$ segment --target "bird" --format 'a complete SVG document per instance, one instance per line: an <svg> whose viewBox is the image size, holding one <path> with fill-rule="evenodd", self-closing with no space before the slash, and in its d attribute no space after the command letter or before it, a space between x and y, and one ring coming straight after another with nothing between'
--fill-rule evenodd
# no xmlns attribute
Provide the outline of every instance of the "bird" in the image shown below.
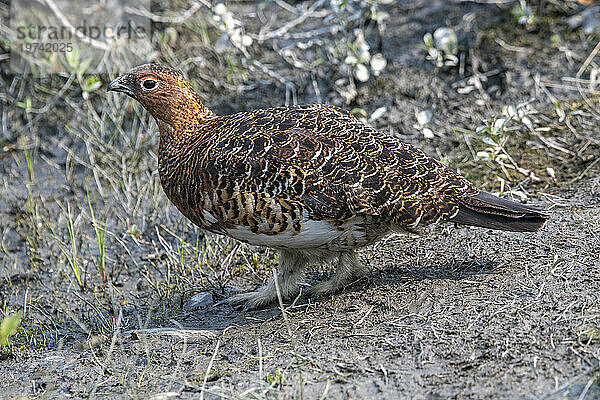
<svg viewBox="0 0 600 400"><path fill-rule="evenodd" d="M106 91L121 92L138 101L153 117L159 129L158 168L161 185L167 197L183 215L200 228L254 245L277 249L279 258L277 272L267 284L257 290L232 295L226 300L233 306L248 309L263 308L281 297L286 300L298 297L306 266L316 263L333 263L336 269L330 279L307 288L309 296L322 297L340 291L368 274L369 269L357 256L357 250L374 243L395 232L412 232L426 225L440 221L515 232L534 232L540 229L550 216L545 210L495 196L479 189L459 174L417 148L361 122L350 113L336 106L325 104L282 106L240 112L229 115L217 115L204 105L199 95L180 71L169 66L157 64L145 64L134 68L110 82Z"/></svg>

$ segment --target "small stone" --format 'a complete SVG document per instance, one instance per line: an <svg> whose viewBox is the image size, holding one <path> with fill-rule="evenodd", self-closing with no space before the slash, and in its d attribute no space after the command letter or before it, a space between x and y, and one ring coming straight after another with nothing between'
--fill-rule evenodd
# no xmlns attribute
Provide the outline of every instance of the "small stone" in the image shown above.
<svg viewBox="0 0 600 400"><path fill-rule="evenodd" d="M384 70L387 65L387 61L381 53L377 53L372 57L370 62L374 75L377 76Z"/></svg>
<svg viewBox="0 0 600 400"><path fill-rule="evenodd" d="M240 28L236 28L238 29L233 29L229 31L229 39L233 45L237 46L241 46L242 44L242 32Z"/></svg>
<svg viewBox="0 0 600 400"><path fill-rule="evenodd" d="M167 400L181 397L181 394L178 392L165 392L163 393L159 393L155 394L152 398L152 400Z"/></svg>
<svg viewBox="0 0 600 400"><path fill-rule="evenodd" d="M488 152L484 151L479 151L478 153L477 151L476 158L478 160L490 160L490 155Z"/></svg>
<svg viewBox="0 0 600 400"><path fill-rule="evenodd" d="M242 38L242 44L244 47L248 47L252 45L253 41L253 39L249 36L247 35L243 35Z"/></svg>
<svg viewBox="0 0 600 400"><path fill-rule="evenodd" d="M49 356L44 358L44 361L50 363L63 362L65 361L65 357L56 355L52 356Z"/></svg>
<svg viewBox="0 0 600 400"><path fill-rule="evenodd" d="M241 25L240 21L233 18L233 13L229 12L222 16L222 22L226 31L230 31Z"/></svg>
<svg viewBox="0 0 600 400"><path fill-rule="evenodd" d="M213 9L213 10L215 14L220 16L224 15L227 11L227 10L226 6L222 3L218 3Z"/></svg>
<svg viewBox="0 0 600 400"><path fill-rule="evenodd" d="M367 68L364 64L357 64L355 68L354 73L355 77L361 82L365 82L369 80L369 72Z"/></svg>
<svg viewBox="0 0 600 400"><path fill-rule="evenodd" d="M424 128L422 131L424 137L428 139L430 139L434 138L434 134L432 130L428 128Z"/></svg>
<svg viewBox="0 0 600 400"><path fill-rule="evenodd" d="M352 55L350 55L345 58L344 63L350 65L354 65L358 63L358 59L354 56Z"/></svg>
<svg viewBox="0 0 600 400"><path fill-rule="evenodd" d="M339 94L342 99L344 99L345 104L349 104L353 100L355 99L358 93L354 85L350 83L344 79L340 79L336 81L336 90Z"/></svg>
<svg viewBox="0 0 600 400"><path fill-rule="evenodd" d="M509 106L505 106L502 111L504 115L508 116L509 118L513 118L518 116L518 113L515 106L511 105Z"/></svg>
<svg viewBox="0 0 600 400"><path fill-rule="evenodd" d="M366 61L370 60L370 45L366 42L363 31L357 28L354 32L356 37L356 39L353 44L356 49L360 59Z"/></svg>
<svg viewBox="0 0 600 400"><path fill-rule="evenodd" d="M430 122L432 118L433 114L430 110L422 110L424 111L420 111L417 115L417 121L420 126L423 126Z"/></svg>
<svg viewBox="0 0 600 400"><path fill-rule="evenodd" d="M462 94L468 94L475 90L476 90L475 86L469 85L470 86L461 87L457 88L457 93Z"/></svg>
<svg viewBox="0 0 600 400"><path fill-rule="evenodd" d="M386 113L387 109L387 107L383 106L385 107L380 107L375 110L371 115L370 120L372 122L380 118Z"/></svg>
<svg viewBox="0 0 600 400"><path fill-rule="evenodd" d="M521 121L529 130L533 130L533 124L531 120L526 116L524 116L521 120Z"/></svg>
<svg viewBox="0 0 600 400"><path fill-rule="evenodd" d="M200 308L204 308L209 306L213 304L213 297L211 292L200 292L190 298L186 305L186 309L190 310Z"/></svg>

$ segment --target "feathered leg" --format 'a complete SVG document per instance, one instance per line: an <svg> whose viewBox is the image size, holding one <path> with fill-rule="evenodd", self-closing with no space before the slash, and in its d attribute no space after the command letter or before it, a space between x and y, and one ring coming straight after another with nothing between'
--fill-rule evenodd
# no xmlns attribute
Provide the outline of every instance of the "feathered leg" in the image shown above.
<svg viewBox="0 0 600 400"><path fill-rule="evenodd" d="M306 257L303 253L290 250L279 250L279 266L277 276L279 288L283 299L288 299L297 295L299 291L298 282L303 278L305 267L308 261ZM268 284L256 291L238 294L231 296L228 300L229 304L236 306L242 306L246 309L257 309L276 301L277 297L276 285L272 277Z"/></svg>
<svg viewBox="0 0 600 400"><path fill-rule="evenodd" d="M310 290L311 295L319 296L328 295L337 291L365 276L369 272L368 267L361 262L353 251L341 253L339 256L335 273L332 279L315 285Z"/></svg>

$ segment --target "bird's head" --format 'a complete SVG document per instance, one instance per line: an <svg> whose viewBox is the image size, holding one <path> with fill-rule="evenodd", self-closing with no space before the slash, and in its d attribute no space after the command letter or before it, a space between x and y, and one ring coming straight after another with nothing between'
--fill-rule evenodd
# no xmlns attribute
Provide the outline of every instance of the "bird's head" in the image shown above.
<svg viewBox="0 0 600 400"><path fill-rule="evenodd" d="M212 114L207 108L203 106L198 95L180 71L167 66L156 64L147 64L136 67L113 80L107 87L107 91L122 92L138 101L156 120L160 127L163 122L175 128L182 126L190 126L208 115Z"/></svg>

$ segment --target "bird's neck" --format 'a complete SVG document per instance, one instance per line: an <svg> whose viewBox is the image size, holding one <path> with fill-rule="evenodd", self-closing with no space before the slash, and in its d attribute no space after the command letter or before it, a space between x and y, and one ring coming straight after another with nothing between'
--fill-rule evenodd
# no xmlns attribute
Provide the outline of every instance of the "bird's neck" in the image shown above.
<svg viewBox="0 0 600 400"><path fill-rule="evenodd" d="M215 115L212 111L203 105L199 97L196 93L190 93L188 98L183 98L180 97L174 100L168 109L161 109L156 112L151 112L159 128L160 136L160 143L161 147L180 142L183 137L198 134L200 130L198 128L203 122Z"/></svg>

